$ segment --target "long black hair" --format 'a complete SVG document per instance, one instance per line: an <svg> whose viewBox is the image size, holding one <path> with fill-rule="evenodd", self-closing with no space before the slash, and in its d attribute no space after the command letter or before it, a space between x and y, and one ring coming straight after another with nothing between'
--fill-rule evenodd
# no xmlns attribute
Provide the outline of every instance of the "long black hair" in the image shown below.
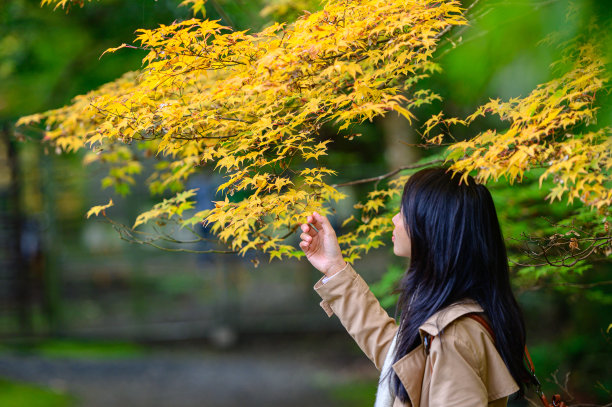
<svg viewBox="0 0 612 407"><path fill-rule="evenodd" d="M507 253L492 198L486 187L477 183L469 176L461 182L462 173L455 174L443 168L434 168L420 171L411 176L405 185L401 203L401 212L411 243L411 256L409 268L402 279L399 288L401 292L397 308L399 315L399 328L395 356L396 362L420 344L419 327L436 312L454 303L473 298L483 309L495 335L495 346L520 389L518 395L522 396L525 383L531 382L532 378L523 361L525 341L525 328L522 314L511 290ZM393 393L404 402L409 401L409 395L397 376L393 371L391 384Z"/></svg>

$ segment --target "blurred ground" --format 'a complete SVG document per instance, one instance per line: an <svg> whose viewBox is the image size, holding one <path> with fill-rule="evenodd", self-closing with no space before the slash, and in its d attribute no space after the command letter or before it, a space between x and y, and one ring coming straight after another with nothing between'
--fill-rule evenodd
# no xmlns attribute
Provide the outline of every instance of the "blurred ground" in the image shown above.
<svg viewBox="0 0 612 407"><path fill-rule="evenodd" d="M325 337L290 340L283 338L281 342L264 338L241 344L231 350L215 351L197 344L147 347L131 356L85 355L62 356L47 352L9 350L0 354L0 376L19 382L33 383L73 397L67 405L76 407L121 406L139 407L244 406L323 406L368 405L373 403L378 372L360 352L346 335L329 335Z"/></svg>

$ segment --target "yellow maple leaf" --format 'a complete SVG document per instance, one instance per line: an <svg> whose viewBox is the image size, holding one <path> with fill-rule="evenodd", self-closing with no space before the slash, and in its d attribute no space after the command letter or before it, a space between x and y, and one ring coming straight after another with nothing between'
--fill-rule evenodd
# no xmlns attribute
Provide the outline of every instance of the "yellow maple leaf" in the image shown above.
<svg viewBox="0 0 612 407"><path fill-rule="evenodd" d="M89 218L93 215L98 216L101 211L104 217L105 215L105 210L108 208L113 206L114 204L111 198L108 203L104 205L95 206L90 209L87 213L86 217Z"/></svg>

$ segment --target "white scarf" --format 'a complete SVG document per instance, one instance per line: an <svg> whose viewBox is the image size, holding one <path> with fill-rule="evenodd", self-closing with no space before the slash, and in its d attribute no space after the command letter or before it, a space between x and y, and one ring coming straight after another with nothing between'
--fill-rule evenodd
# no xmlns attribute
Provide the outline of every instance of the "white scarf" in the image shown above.
<svg viewBox="0 0 612 407"><path fill-rule="evenodd" d="M392 407L394 401L394 397L391 393L391 371L394 357L397 338L397 333L393 339L382 367L374 407Z"/></svg>

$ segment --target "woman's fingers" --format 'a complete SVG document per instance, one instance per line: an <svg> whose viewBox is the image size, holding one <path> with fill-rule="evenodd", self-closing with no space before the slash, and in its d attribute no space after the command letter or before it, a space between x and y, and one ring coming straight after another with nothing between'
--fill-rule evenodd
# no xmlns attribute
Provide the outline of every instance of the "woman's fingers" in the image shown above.
<svg viewBox="0 0 612 407"><path fill-rule="evenodd" d="M300 236L303 240L303 236L306 235L313 236L312 231L312 227L309 226L309 224L302 224L301 227L302 232L303 232Z"/></svg>
<svg viewBox="0 0 612 407"><path fill-rule="evenodd" d="M310 243L314 237L307 233L302 233L300 236L300 237L302 240Z"/></svg>
<svg viewBox="0 0 612 407"><path fill-rule="evenodd" d="M313 215L308 215L305 223L301 225L301 229L304 233L308 233L312 237L316 236L319 232L323 230L324 225L321 220L326 221L328 220L323 217L315 212L314 211ZM315 216L317 214L318 218ZM329 225L329 222L326 223Z"/></svg>
<svg viewBox="0 0 612 407"><path fill-rule="evenodd" d="M308 233L308 234L313 237L319 232L313 226L310 222L301 225L301 229L304 233Z"/></svg>
<svg viewBox="0 0 612 407"><path fill-rule="evenodd" d="M327 219L323 216L314 211L312 215L308 215L306 219L306 223L300 225L302 233L300 235L301 241L298 245L305 251L309 249L315 237L320 233L326 231L332 230L331 225Z"/></svg>

